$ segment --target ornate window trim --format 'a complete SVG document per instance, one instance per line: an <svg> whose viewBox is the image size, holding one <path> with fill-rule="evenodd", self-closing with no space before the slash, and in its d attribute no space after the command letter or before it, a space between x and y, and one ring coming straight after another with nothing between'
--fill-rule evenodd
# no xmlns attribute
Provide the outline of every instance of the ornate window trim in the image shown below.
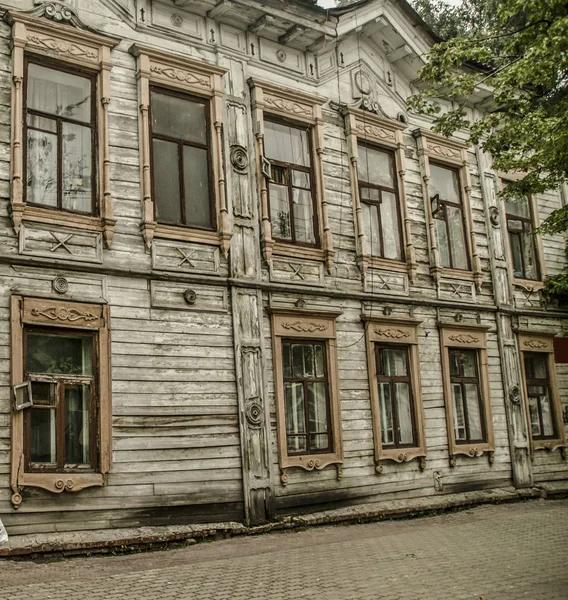
<svg viewBox="0 0 568 600"><path fill-rule="evenodd" d="M412 132L418 143L418 154L420 162L430 255L430 272L437 285L442 278L474 280L477 291L481 290L483 278L473 227L473 219L470 200L471 182L467 159L467 145L461 142L438 135L426 130L418 129ZM466 250L471 270L467 271L447 268L441 265L440 255L436 239L435 226L430 199L429 187L430 173L430 159L444 166L458 168L464 214Z"/></svg>
<svg viewBox="0 0 568 600"><path fill-rule="evenodd" d="M403 135L406 125L362 110L348 107L343 112L345 118L350 162L350 177L355 216L355 229L357 244L357 260L364 277L368 267L407 272L411 283L415 281L417 269L416 255L412 239L411 224L407 209L404 177L406 168ZM371 256L367 251L367 240L365 239L361 204L358 181L358 141L366 142L380 149L394 150L395 164L399 201L402 236L401 242L404 247L404 254L405 260L399 262Z"/></svg>
<svg viewBox="0 0 568 600"><path fill-rule="evenodd" d="M531 423L528 423L528 429L533 450L554 450L567 447L566 437L562 415L562 407L559 392L557 375L554 357L554 332L533 332L518 330L518 342L521 355L521 369L523 381L523 393L527 418L530 417L524 359L525 352L546 354L552 401L553 416L555 429L559 434L555 439L533 439Z"/></svg>
<svg viewBox="0 0 568 600"><path fill-rule="evenodd" d="M296 466L307 471L320 470L332 464L336 465L338 479L342 476L343 450L341 431L341 421L336 336L336 319L342 312L297 310L269 306L268 310L272 318L272 337L275 399L277 418L277 441L282 484L286 485L288 479L287 470ZM308 339L326 342L327 365L331 430L333 438L333 452L288 456L287 448L283 377L282 338Z"/></svg>
<svg viewBox="0 0 568 600"><path fill-rule="evenodd" d="M395 318L362 316L365 327L368 372L371 400L376 472L380 474L383 470L382 461L389 460L399 463L408 462L416 458L420 460L420 468L424 469L427 452L425 435L423 406L421 392L420 369L418 349L418 327L421 321L408 318ZM382 442L379 399L377 381L377 363L375 357L375 343L396 344L403 345L409 348L409 353L411 388L413 399L417 443L415 447L407 448L383 448Z"/></svg>
<svg viewBox="0 0 568 600"><path fill-rule="evenodd" d="M501 223L504 223L504 235L506 236L507 256L507 263L511 281L514 285L522 288L526 290L535 291L541 290L544 286L544 281L546 277L546 262L544 259L544 251L542 235L535 235L535 251L538 271L540 278L534 280L515 277L513 270L513 264L511 248L507 227L507 216L505 203L501 201L502 207ZM537 195L528 194L529 206L533 228L536 229L540 226L540 221ZM517 181L524 177L525 173L508 173L498 172L499 190L503 189L503 185L504 181Z"/></svg>
<svg viewBox="0 0 568 600"><path fill-rule="evenodd" d="M25 472L24 463L24 418L23 411L12 411L11 424L12 437L11 442L11 475L12 503L17 509L22 501L21 490L25 487L38 487L54 493L60 493L64 491L75 492L88 487L105 486L112 459L112 420L111 397L110 352L110 311L108 305L91 304L11 296L11 385L22 384L24 374L23 330L26 325L93 331L97 332L97 349L99 366L97 386L98 390L98 443L99 451L97 472L81 473L66 473L62 472L40 473Z"/></svg>
<svg viewBox="0 0 568 600"><path fill-rule="evenodd" d="M321 106L325 103L325 99L319 96L289 89L283 89L279 86L256 78L250 78L248 82L251 89L252 101L252 116L255 127L257 153L258 192L260 199L262 231L262 246L265 259L270 265L273 254L325 261L326 267L329 273L333 265L334 257L333 241L328 218L328 206L324 191L323 160L324 145L323 132L323 120ZM277 117L281 117L292 122L310 125L312 136L312 158L315 177L315 186L317 218L321 248L305 248L273 241L268 201L268 190L266 178L263 174L264 148L264 113Z"/></svg>
<svg viewBox="0 0 568 600"><path fill-rule="evenodd" d="M131 46L129 51L137 60L137 72L139 107L139 132L141 160L142 204L143 219L141 226L146 246L151 249L153 238L161 238L202 243L220 246L225 258L228 254L231 240L222 149L223 108L222 103L223 94L222 75L228 72L225 68L186 57L172 54L137 43ZM149 110L150 106L150 89L152 85L179 91L210 100L210 121L213 130L210 136L214 193L217 222L217 231L205 231L184 226L166 225L155 222L151 178L151 143Z"/></svg>
<svg viewBox="0 0 568 600"><path fill-rule="evenodd" d="M449 447L450 465L457 466L456 455L463 455L475 457L488 453L490 465L493 463L493 455L495 448L491 406L487 351L487 332L489 326L438 322L442 360L442 369L446 417ZM486 441L479 443L472 443L460 444L456 442L454 430L454 418L450 379L449 348L460 348L478 350L478 360L481 400L486 437Z"/></svg>
<svg viewBox="0 0 568 600"><path fill-rule="evenodd" d="M111 246L116 220L110 186L110 169L108 108L110 101L110 73L112 66L109 53L121 41L116 38L88 31L69 8L58 8L62 17L57 20L57 13L52 14L53 4L45 3L30 14L7 10L3 20L12 26L12 59L13 69L11 99L11 179L10 214L15 233L20 231L22 220L71 226L77 228L103 232L107 247ZM35 206L28 206L24 200L24 125L23 121L25 61L25 55L53 58L67 66L84 68L97 73L97 129L98 135L97 178L98 216L83 215ZM53 20L65 21L71 25L62 24Z"/></svg>

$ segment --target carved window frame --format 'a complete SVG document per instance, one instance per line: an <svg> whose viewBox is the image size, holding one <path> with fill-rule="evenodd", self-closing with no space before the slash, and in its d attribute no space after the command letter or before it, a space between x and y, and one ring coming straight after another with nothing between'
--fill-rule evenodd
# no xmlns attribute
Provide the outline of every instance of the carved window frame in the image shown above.
<svg viewBox="0 0 568 600"><path fill-rule="evenodd" d="M220 246L224 256L227 257L231 239L226 193L225 175L222 145L223 113L223 91L222 76L227 72L226 68L159 50L155 48L136 43L131 46L129 51L137 60L137 72L139 108L139 124L142 206L143 217L141 226L146 246L151 249L154 238L170 239L214 245ZM210 183L213 190L217 226L214 232L182 225L171 225L158 223L155 219L155 209L152 190L151 165L150 90L153 86L180 92L189 96L209 100L209 122L212 128L209 132L213 179Z"/></svg>
<svg viewBox="0 0 568 600"><path fill-rule="evenodd" d="M260 203L263 254L267 263L271 264L273 255L324 261L329 273L332 269L334 258L333 240L328 217L328 206L324 191L323 157L324 147L322 107L326 100L319 96L282 87L256 78L250 78L248 82L251 89L252 103L252 116L255 126L258 184ZM318 230L316 237L320 243L320 247L312 248L277 242L273 239L268 200L268 188L263 166L265 160L264 149L264 114L289 121L293 124L310 125L311 139L312 163L315 176L315 189Z"/></svg>
<svg viewBox="0 0 568 600"><path fill-rule="evenodd" d="M473 217L471 207L470 195L472 187L467 157L467 145L459 141L441 136L426 130L418 129L412 132L417 141L422 180L423 194L425 208L430 258L430 272L437 285L444 278L474 281L477 291L481 290L483 278L473 227ZM430 199L429 185L430 177L430 161L437 163L441 166L458 171L462 204L464 216L464 232L467 256L470 270L451 269L442 266L436 237L435 224Z"/></svg>
<svg viewBox="0 0 568 600"><path fill-rule="evenodd" d="M406 166L403 135L406 125L393 120L387 119L359 109L348 108L343 112L346 124L350 165L350 177L355 217L355 231L357 243L357 260L364 277L368 267L407 272L411 283L415 281L417 270L416 255L412 239L411 222L408 213L405 191L405 174ZM358 177L358 146L361 142L381 150L390 151L394 154L401 232L401 242L404 257L404 261L395 261L373 256L367 252L367 242L365 238Z"/></svg>
<svg viewBox="0 0 568 600"><path fill-rule="evenodd" d="M495 450L488 367L487 340L487 332L489 326L439 322L439 327L445 407L450 459L450 466L457 466L456 456L461 455L472 457L478 457L486 453L491 465L493 461L493 454ZM479 381L479 391L481 399L482 416L486 439L482 442L462 443L456 442L454 428L454 415L451 388L451 382L449 358L449 349L461 349L477 350Z"/></svg>
<svg viewBox="0 0 568 600"><path fill-rule="evenodd" d="M527 290L537 291L544 287L544 281L546 277L546 263L544 259L544 251L542 235L535 235L534 240L535 258L539 275L538 279L530 279L518 278L514 275L513 266L513 260L508 228L508 218L506 210L505 202L501 202L502 206L502 216L501 220L504 224L504 232L506 236L507 256L507 264L512 284ZM537 196L533 194L528 194L528 201L533 230L536 230L540 225L538 202ZM506 173L498 172L499 189L502 190L505 182L512 181L518 181L524 177L524 173Z"/></svg>
<svg viewBox="0 0 568 600"><path fill-rule="evenodd" d="M288 480L287 469L298 467L308 471L321 470L330 465L336 465L338 479L342 476L343 450L341 431L341 422L336 335L336 319L342 312L295 310L271 307L267 309L272 319L272 339L275 397L277 420L277 442L282 485L286 485ZM333 446L331 452L288 456L287 445L283 375L282 344L283 339L311 340L325 343L326 349L330 419Z"/></svg>
<svg viewBox="0 0 568 600"><path fill-rule="evenodd" d="M427 454L422 397L421 391L420 368L418 346L418 327L421 321L408 318L394 318L363 316L365 331L369 383L370 387L372 420L375 452L375 469L378 474L383 472L382 461L389 460L398 463L408 462L414 459L420 459L419 464L421 469L425 468L425 458ZM377 366L375 349L377 344L405 346L408 350L412 398L414 413L414 421L413 425L416 435L416 445L412 447L396 448L383 447L382 443L379 395L377 381Z"/></svg>
<svg viewBox="0 0 568 600"><path fill-rule="evenodd" d="M19 233L22 220L67 226L87 230L102 231L108 248L111 244L116 223L110 185L110 169L108 107L110 102L110 73L112 66L110 59L111 50L119 43L119 39L82 29L77 19L69 9L65 9L66 20L76 26L57 23L53 21L23 13L7 11L3 18L12 28L12 49L11 132L11 179L10 213L14 231ZM96 157L97 166L96 181L98 216L86 215L27 204L24 200L24 143L24 124L23 120L25 61L28 56L38 59L47 58L61 63L62 67L81 69L96 73L96 102L97 108L96 121L98 153Z"/></svg>
<svg viewBox="0 0 568 600"><path fill-rule="evenodd" d="M38 487L54 493L75 492L89 487L106 485L112 459L112 421L110 355L110 311L108 305L79 303L17 296L11 296L11 385L22 384L24 377L24 327L31 326L71 331L86 331L96 334L96 350L98 365L98 377L96 383L98 398L98 414L97 433L98 451L96 472L25 472L24 425L24 411L12 411L11 424L11 475L12 503L17 509L22 501L21 490L25 487Z"/></svg>
<svg viewBox="0 0 568 600"><path fill-rule="evenodd" d="M525 406L532 449L537 450L553 450L567 447L565 430L562 415L562 406L560 398L554 355L554 333L534 333L527 331L518 331L518 340L521 357L520 357ZM551 405L555 430L558 434L555 438L533 439L528 398L527 382L524 359L525 352L546 354L549 381L551 393Z"/></svg>

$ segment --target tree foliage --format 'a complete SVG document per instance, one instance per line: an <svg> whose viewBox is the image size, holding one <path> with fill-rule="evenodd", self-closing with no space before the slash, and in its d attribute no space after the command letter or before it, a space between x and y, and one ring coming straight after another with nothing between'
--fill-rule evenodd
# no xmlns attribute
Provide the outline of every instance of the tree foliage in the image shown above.
<svg viewBox="0 0 568 600"><path fill-rule="evenodd" d="M434 116L434 130L447 136L458 130L468 130L471 142L492 155L494 168L500 171L527 173L523 178L508 185L502 193L502 197L513 199L554 189L568 181L568 2L564 0L501 0L493 17L489 18L486 31L468 30L446 41L433 46L420 73L420 79L428 88L409 99L409 109ZM540 232L550 234L568 232L568 205L555 211L541 226ZM467 112L479 99L479 89L491 94L491 103L480 118L468 121ZM562 275L547 287L549 296L559 298L562 293L568 294L568 275ZM452 101L451 109L443 113L435 98L446 98Z"/></svg>

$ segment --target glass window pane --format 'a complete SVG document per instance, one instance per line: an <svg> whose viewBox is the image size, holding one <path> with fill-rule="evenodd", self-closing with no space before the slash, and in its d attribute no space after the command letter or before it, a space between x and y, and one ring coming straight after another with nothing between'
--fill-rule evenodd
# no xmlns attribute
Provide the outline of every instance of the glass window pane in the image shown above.
<svg viewBox="0 0 568 600"><path fill-rule="evenodd" d="M506 214L526 218L531 218L529 203L528 197L525 197L521 199L512 199L505 202Z"/></svg>
<svg viewBox="0 0 568 600"><path fill-rule="evenodd" d="M305 433L304 393L302 383L285 382L284 386L286 425L287 433Z"/></svg>
<svg viewBox="0 0 568 600"><path fill-rule="evenodd" d="M292 170L292 185L296 187L310 189L310 174L304 171Z"/></svg>
<svg viewBox="0 0 568 600"><path fill-rule="evenodd" d="M269 186L269 192L272 232L275 238L290 240L292 239L289 193L288 188L280 185L271 184Z"/></svg>
<svg viewBox="0 0 568 600"><path fill-rule="evenodd" d="M514 275L517 277L522 278L524 277L524 273L522 257L523 252L521 235L518 233L511 233L510 231L509 236Z"/></svg>
<svg viewBox="0 0 568 600"><path fill-rule="evenodd" d="M62 157L62 208L68 210L93 213L92 169L92 133L91 128L63 122L62 129L63 152Z"/></svg>
<svg viewBox="0 0 568 600"><path fill-rule="evenodd" d="M395 391L397 403L398 423L398 442L401 444L411 444L414 442L412 418L410 388L408 383L402 382L397 382L395 385Z"/></svg>
<svg viewBox="0 0 568 600"><path fill-rule="evenodd" d="M522 234L522 250L524 258L524 262L525 270L524 277L528 279L538 279L535 251L535 242L534 235L528 231Z"/></svg>
<svg viewBox="0 0 568 600"><path fill-rule="evenodd" d="M548 389L544 394L540 396L540 404L542 417L543 435L546 436L554 436L554 431L551 406L548 394Z"/></svg>
<svg viewBox="0 0 568 600"><path fill-rule="evenodd" d="M454 414L454 432L456 440L464 440L467 438L465 426L465 422L463 402L462 389L461 384L452 384L452 398Z"/></svg>
<svg viewBox="0 0 568 600"><path fill-rule="evenodd" d="M455 203L461 203L459 189L459 178L456 171L431 163L430 166L430 174L429 189L430 197L434 197L435 195L439 195L440 199Z"/></svg>
<svg viewBox="0 0 568 600"><path fill-rule="evenodd" d="M152 133L186 141L203 144L207 143L205 110L207 104L153 91L151 97Z"/></svg>
<svg viewBox="0 0 568 600"><path fill-rule="evenodd" d="M306 436L287 436L287 449L290 454L294 453L305 452L307 448L306 443Z"/></svg>
<svg viewBox="0 0 568 600"><path fill-rule="evenodd" d="M31 427L30 456L32 463L56 463L56 426L55 409L30 408Z"/></svg>
<svg viewBox="0 0 568 600"><path fill-rule="evenodd" d="M525 354L525 370L527 379L541 379L546 380L548 379L547 370L547 358L545 355L535 354Z"/></svg>
<svg viewBox="0 0 568 600"><path fill-rule="evenodd" d="M324 382L309 382L307 385L309 424L309 429L311 433L322 433L327 432L327 406L325 384Z"/></svg>
<svg viewBox="0 0 568 600"><path fill-rule="evenodd" d="M286 379L292 377L292 368L291 351L291 347L289 343L284 343L282 346L283 373L283 375Z"/></svg>
<svg viewBox="0 0 568 600"><path fill-rule="evenodd" d="M153 170L155 205L156 217L158 221L181 223L181 212L180 191L178 145L172 142L154 139L153 146L152 166Z"/></svg>
<svg viewBox="0 0 568 600"><path fill-rule="evenodd" d="M27 202L56 207L57 203L58 174L57 167L57 135L28 129L27 138L27 167L26 196Z"/></svg>
<svg viewBox="0 0 568 600"><path fill-rule="evenodd" d="M317 434L315 435L310 435L310 447L312 451L317 450L326 450L329 446L329 436L326 434Z"/></svg>
<svg viewBox="0 0 568 600"><path fill-rule="evenodd" d="M91 376L93 371L93 337L63 336L29 332L26 338L27 345L26 366L26 373L63 374Z"/></svg>
<svg viewBox="0 0 568 600"><path fill-rule="evenodd" d="M358 145L358 175L359 181L387 187L394 188L394 177L393 154L362 145Z"/></svg>
<svg viewBox="0 0 568 600"><path fill-rule="evenodd" d="M476 377L476 352L470 351L463 351L459 352L461 364L461 368L462 376L467 377Z"/></svg>
<svg viewBox="0 0 568 600"><path fill-rule="evenodd" d="M388 192L382 192L382 202L380 206L381 216L384 251L384 257L389 259L398 260L402 260L402 255L399 220L396 196L392 193Z"/></svg>
<svg viewBox="0 0 568 600"><path fill-rule="evenodd" d="M538 407L538 398L536 397L529 396L529 408L531 425L532 435L535 436L541 436L542 434L540 423Z"/></svg>
<svg viewBox="0 0 568 600"><path fill-rule="evenodd" d="M394 430L392 406L391 391L390 384L387 382L379 382L378 386L379 392L379 400L381 420L381 437L383 445L391 445L395 443L394 436Z"/></svg>
<svg viewBox="0 0 568 600"><path fill-rule="evenodd" d="M265 156L269 159L292 164L310 167L311 163L309 151L308 134L311 128L302 129L270 121L265 121L264 126L264 146Z"/></svg>
<svg viewBox="0 0 568 600"><path fill-rule="evenodd" d="M297 242L308 243L315 243L313 211L313 201L311 191L299 189L293 189L294 218L295 232L295 237Z"/></svg>
<svg viewBox="0 0 568 600"><path fill-rule="evenodd" d="M367 249L367 253L372 256L381 256L381 251L379 225L377 207L363 203L361 204L364 232Z"/></svg>
<svg viewBox="0 0 568 600"><path fill-rule="evenodd" d="M84 464L90 464L90 451L89 447L90 431L90 416L89 411L90 389L89 385L66 385L64 394L65 398L65 464L69 465Z"/></svg>
<svg viewBox="0 0 568 600"><path fill-rule="evenodd" d="M447 235L446 221L434 218L434 222L436 234L437 245L440 257L440 262L443 267L451 267L450 257L449 242Z"/></svg>
<svg viewBox="0 0 568 600"><path fill-rule="evenodd" d="M315 355L315 364L316 374L315 372L316 377L324 377L325 371L324 360L324 356L323 345L319 344L314 345Z"/></svg>
<svg viewBox="0 0 568 600"><path fill-rule="evenodd" d="M482 417L480 410L479 393L477 384L469 383L464 384L465 390L468 419L470 440L483 440Z"/></svg>
<svg viewBox="0 0 568 600"><path fill-rule="evenodd" d="M203 227L211 228L211 208L209 190L209 181L208 158L207 150L184 145L183 152L185 201L186 207L186 224Z"/></svg>
<svg viewBox="0 0 568 600"><path fill-rule="evenodd" d="M28 126L37 129L41 129L48 132L55 133L57 132L57 120L46 117L43 117L29 113L27 116L27 122Z"/></svg>
<svg viewBox="0 0 568 600"><path fill-rule="evenodd" d="M407 348L383 348L381 351L380 369L383 371L379 374L386 376L405 376L408 374L407 367Z"/></svg>
<svg viewBox="0 0 568 600"><path fill-rule="evenodd" d="M57 383L41 382L32 382L32 394L34 406L38 406L55 407L57 399Z"/></svg>
<svg viewBox="0 0 568 600"><path fill-rule="evenodd" d="M372 188L361 186L360 191L360 196L362 201L373 201L380 202L380 190L376 188Z"/></svg>
<svg viewBox="0 0 568 600"><path fill-rule="evenodd" d="M88 123L91 118L91 79L73 74L30 63L28 67L27 92L27 108Z"/></svg>
<svg viewBox="0 0 568 600"><path fill-rule="evenodd" d="M468 266L466 247L462 210L455 207L447 206L448 224L450 239L450 244L453 261L453 268L467 270Z"/></svg>

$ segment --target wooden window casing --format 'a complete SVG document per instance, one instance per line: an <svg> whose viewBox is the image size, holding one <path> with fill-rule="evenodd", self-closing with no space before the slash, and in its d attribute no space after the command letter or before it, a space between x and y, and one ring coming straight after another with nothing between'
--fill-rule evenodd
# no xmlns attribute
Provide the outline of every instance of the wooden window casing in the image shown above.
<svg viewBox="0 0 568 600"><path fill-rule="evenodd" d="M260 201L262 250L265 259L270 266L274 255L320 261L325 263L327 270L331 272L335 255L328 215L328 204L324 191L323 158L324 147L322 107L326 100L320 96L289 89L252 77L248 82L251 89L253 121L255 125L258 189ZM264 142L265 120L277 120L310 130L310 153L313 175L311 184L315 198L314 221L316 243L311 245L283 242L273 236L270 214L269 194L266 167L265 146Z"/></svg>
<svg viewBox="0 0 568 600"><path fill-rule="evenodd" d="M296 130L304 131L307 135L308 151L310 162L309 166L285 162L276 157L265 155L271 165L272 180L268 186L268 200L269 214L272 214L272 203L270 189L272 185L280 185L287 188L290 220L290 239L276 236L274 224L271 224L275 242L316 248L319 244L318 218L316 198L315 175L313 164L312 139L311 127L299 126L289 121L282 121L266 117L265 121L282 124ZM309 191L311 197L313 242L299 241L296 230L296 210L294 206L294 190ZM309 186L294 185L294 172L303 172L309 177ZM284 174L284 183L276 182L278 173Z"/></svg>
<svg viewBox="0 0 568 600"><path fill-rule="evenodd" d="M150 150L152 170L152 189L153 197L157 199L154 203L154 220L160 224L177 226L181 225L206 230L215 230L217 217L215 207L213 188L214 188L211 154L210 115L209 101L158 87L150 86L150 94L170 95L182 100L205 104L205 120L206 144L190 141L177 137L172 137L161 134L155 132L152 125L153 121L152 117L153 109L151 102L149 110L150 135L151 141ZM154 140L176 143L178 152L178 160L179 196L181 223L159 219L157 214L158 208L154 155ZM210 221L209 226L201 226L192 222L187 213L187 204L185 195L186 189L184 178L184 153L182 149L186 146L207 151L207 168L209 211Z"/></svg>
<svg viewBox="0 0 568 600"><path fill-rule="evenodd" d="M11 296L11 385L18 385L27 380L37 383L50 384L56 391L52 404L47 405L38 398L38 404L12 413L11 477L12 503L16 509L22 502L21 490L25 487L38 487L55 493L76 492L88 487L105 486L112 459L112 423L110 359L110 313L108 305L89 304ZM92 373L78 374L49 374L26 371L26 342L27 336L36 334L60 335L92 341ZM67 464L64 457L65 451L64 396L65 386L89 385L89 460L79 464ZM30 446L32 410L55 410L56 461L32 463Z"/></svg>
<svg viewBox="0 0 568 600"><path fill-rule="evenodd" d="M418 327L421 322L410 318L364 316L369 382L371 401L376 472L379 474L383 472L382 462L387 460L400 463L418 459L420 468L425 468L426 446L420 376L420 368L418 350ZM412 443L400 443L397 439L392 443L384 443L385 434L379 386L382 383L392 388L396 382L408 383L410 406L410 426L412 433ZM383 374L379 363L380 353L386 349L404 351L406 358L406 375L398 377ZM394 417L394 429L397 433L398 418ZM393 416L398 411L394 407Z"/></svg>
<svg viewBox="0 0 568 600"><path fill-rule="evenodd" d="M143 217L142 229L146 246L151 249L154 238L179 240L219 246L226 258L230 247L231 233L226 194L226 186L222 153L223 105L224 90L221 78L227 72L225 68L136 43L128 50L137 60L137 71L139 106L139 123L141 166L141 197ZM158 88L169 93L178 94L207 104L209 163L209 189L212 207L212 229L191 225L163 223L156 220L156 209L152 178L151 88Z"/></svg>
<svg viewBox="0 0 568 600"><path fill-rule="evenodd" d="M439 322L442 363L442 369L450 461L450 466L457 466L457 455L465 455L471 457L477 457L487 453L491 464L495 448L492 417L487 354L487 326L477 325ZM475 438L469 435L469 430L466 424L466 439L459 439L456 435L456 415L454 405L454 394L453 385L459 386L463 393L464 388L467 384L476 385L479 408L482 436ZM452 373L451 365L452 353L459 352L474 354L475 376L468 376L464 373ZM463 406L467 410L464 395Z"/></svg>
<svg viewBox="0 0 568 600"><path fill-rule="evenodd" d="M328 311L316 311L270 307L269 311L272 317L272 340L277 429L278 451L282 485L286 485L288 481L288 472L290 468L298 467L307 471L321 470L330 465L336 465L338 478L342 476L343 450L341 431L341 424L336 337L336 318L341 314ZM309 449L309 444L304 452L289 451L286 415L283 343L314 344L323 346L325 359L325 378L319 380L325 380L326 394L328 444L326 448Z"/></svg>
<svg viewBox="0 0 568 600"><path fill-rule="evenodd" d="M355 229L357 241L357 261L364 278L368 267L401 272L407 272L411 283L415 281L417 270L416 254L413 242L411 222L407 213L404 178L406 161L403 132L407 126L394 120L384 118L359 109L347 108L343 111L345 119L350 160L350 175L355 217ZM392 158L394 187L385 190L395 193L398 219L398 228L401 250L401 256L399 260L385 258L373 255L370 240L366 240L361 192L364 182L359 182L359 149L362 145L384 153L389 153Z"/></svg>
<svg viewBox="0 0 568 600"><path fill-rule="evenodd" d="M521 354L521 368L524 385L524 394L528 429L533 450L553 450L567 447L565 431L562 415L562 408L554 357L554 339L553 334L525 331L518 331L518 338L519 347ZM531 421L531 395L529 387L538 386L546 388L549 395L548 401L550 406L552 435L535 435ZM543 357L546 374L545 378L528 377L526 365L526 359ZM541 407L538 405L539 419L542 428Z"/></svg>
<svg viewBox="0 0 568 600"><path fill-rule="evenodd" d="M473 218L470 199L471 182L468 164L467 147L464 143L438 135L426 130L419 129L413 132L418 144L418 154L420 161L429 246L430 250L430 272L435 282L439 283L441 279L472 280L478 292L482 289L483 278L482 269L473 229ZM435 216L433 212L431 186L431 164L450 170L458 174L463 222L464 248L468 265L467 269L454 268L452 262L449 267L442 264L436 229Z"/></svg>
<svg viewBox="0 0 568 600"><path fill-rule="evenodd" d="M87 30L18 12L7 11L3 18L12 28L12 65L13 71L11 101L11 175L10 214L14 230L18 233L23 220L60 225L103 232L107 247L111 246L116 221L110 187L110 168L108 110L110 99L110 73L112 66L109 52L120 42L117 38L93 33ZM26 83L27 65L30 61L54 69L92 78L92 90L91 125L93 129L91 158L92 162L91 174L93 195L92 211L82 212L63 209L59 198L57 210L42 204L34 204L26 202L26 150L27 144Z"/></svg>

